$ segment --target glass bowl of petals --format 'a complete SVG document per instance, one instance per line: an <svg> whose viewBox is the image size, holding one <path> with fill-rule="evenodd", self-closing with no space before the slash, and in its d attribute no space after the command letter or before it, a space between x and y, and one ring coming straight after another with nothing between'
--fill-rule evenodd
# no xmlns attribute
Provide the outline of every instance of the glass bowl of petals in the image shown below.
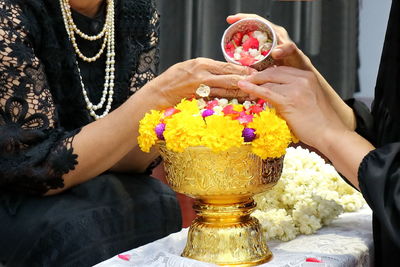
<svg viewBox="0 0 400 267"><path fill-rule="evenodd" d="M247 18L238 21L229 26L225 31L222 37L221 46L226 61L232 63L245 66L248 66L260 71L265 69L273 64L273 61L270 55L272 50L277 44L277 36L271 24L264 20L256 18Z"/></svg>

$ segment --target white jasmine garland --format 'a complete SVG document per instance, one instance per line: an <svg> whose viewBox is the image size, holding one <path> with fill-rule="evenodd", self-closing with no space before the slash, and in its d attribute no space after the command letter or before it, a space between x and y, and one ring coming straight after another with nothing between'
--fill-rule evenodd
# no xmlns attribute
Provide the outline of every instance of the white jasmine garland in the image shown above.
<svg viewBox="0 0 400 267"><path fill-rule="evenodd" d="M362 195L346 183L336 171L332 165L328 164L319 156L315 153L300 147L295 148L288 148L285 157L282 175L277 185L270 190L255 197L257 204L257 209L253 214L260 222L267 239L279 239L285 241L293 239L300 234L312 234L325 225L329 225L333 219L344 212L351 212L359 210L365 203Z"/></svg>

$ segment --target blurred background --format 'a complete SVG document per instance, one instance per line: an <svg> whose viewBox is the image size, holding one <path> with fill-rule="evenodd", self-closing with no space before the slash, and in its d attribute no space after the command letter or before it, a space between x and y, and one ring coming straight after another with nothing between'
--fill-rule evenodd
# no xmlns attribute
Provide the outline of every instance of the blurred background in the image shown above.
<svg viewBox="0 0 400 267"><path fill-rule="evenodd" d="M158 9L161 15L161 59L160 72L177 62L197 57L207 57L215 59L224 60L220 48L220 40L223 32L228 26L225 19L228 15L238 13L254 13L264 17L286 28L292 39L312 60L315 65L340 95L345 99L355 96L370 101L372 97L377 73L390 6L392 0L326 0L304 1L253 0L156 0Z"/></svg>
<svg viewBox="0 0 400 267"><path fill-rule="evenodd" d="M291 38L311 59L313 63L343 99L357 98L370 105L373 99L376 78L391 4L392 0L325 0L303 1L253 0L156 0L158 9L161 16L160 71L163 71L175 63L197 57L208 57L213 59L224 60L220 47L220 43L223 32L228 26L225 20L228 15L239 13L254 13L266 18L273 22L286 28ZM193 201L179 194L182 211L184 226L188 226L194 217L194 213L191 207ZM159 166L152 175L163 179L163 170Z"/></svg>

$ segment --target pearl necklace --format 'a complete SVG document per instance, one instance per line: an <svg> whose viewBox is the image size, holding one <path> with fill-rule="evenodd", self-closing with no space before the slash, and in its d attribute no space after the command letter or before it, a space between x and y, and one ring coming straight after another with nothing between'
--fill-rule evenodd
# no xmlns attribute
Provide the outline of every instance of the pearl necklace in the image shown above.
<svg viewBox="0 0 400 267"><path fill-rule="evenodd" d="M105 117L109 113L113 99L114 90L115 56L115 40L114 7L114 0L107 0L107 14L105 24L101 32L96 35L90 36L80 31L75 24L73 20L70 6L68 0L60 0L60 5L65 26L67 33L76 53L83 61L90 62L94 62L101 56L107 46L105 77L104 88L100 102L96 105L89 100L87 90L86 92L78 62L76 62L84 99L90 114L95 120ZM76 42L75 33L84 39L91 41L97 40L103 37L105 38L99 52L94 57L87 57L80 51ZM102 115L98 115L94 112L104 107L104 105L107 97L107 104Z"/></svg>

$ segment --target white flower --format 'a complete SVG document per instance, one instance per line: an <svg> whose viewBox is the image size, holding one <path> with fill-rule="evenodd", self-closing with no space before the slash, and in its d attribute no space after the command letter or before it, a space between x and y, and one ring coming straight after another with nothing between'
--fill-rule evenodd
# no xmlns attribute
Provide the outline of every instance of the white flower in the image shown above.
<svg viewBox="0 0 400 267"><path fill-rule="evenodd" d="M336 171L332 165L326 164L324 160L315 153L299 147L295 148L288 148L285 157L282 175L277 185L270 190L259 195L255 196L258 211L252 214L259 219L263 229L268 239L278 239L286 241L294 238L299 234L312 234L325 225L330 224L332 220L345 211L356 211L364 205L365 201L360 193L355 190L345 182Z"/></svg>
<svg viewBox="0 0 400 267"><path fill-rule="evenodd" d="M246 100L243 104L243 105L246 110L249 109L252 104L252 103L253 102L249 101Z"/></svg>
<svg viewBox="0 0 400 267"><path fill-rule="evenodd" d="M204 109L204 106L205 108L207 104L203 98L199 98L201 99L197 99L197 103L200 110Z"/></svg>
<svg viewBox="0 0 400 267"><path fill-rule="evenodd" d="M261 54L259 50L258 52L258 49L254 49L250 48L248 51L250 55L254 58L255 58Z"/></svg>
<svg viewBox="0 0 400 267"><path fill-rule="evenodd" d="M227 99L223 98L222 99L218 99L218 105L222 107L223 108L227 106L229 102Z"/></svg>
<svg viewBox="0 0 400 267"><path fill-rule="evenodd" d="M245 34L242 39L242 43L246 42L250 37L246 34Z"/></svg>
<svg viewBox="0 0 400 267"><path fill-rule="evenodd" d="M216 107L213 107L214 114L217 115L222 115L223 114L222 109L223 111L223 107L219 106L214 106Z"/></svg>
<svg viewBox="0 0 400 267"><path fill-rule="evenodd" d="M254 31L253 36L255 38L259 41L260 46L267 42L268 41L268 37L267 33L259 31Z"/></svg>
<svg viewBox="0 0 400 267"><path fill-rule="evenodd" d="M235 98L233 98L230 102L230 104L237 105L239 104L239 101Z"/></svg>

